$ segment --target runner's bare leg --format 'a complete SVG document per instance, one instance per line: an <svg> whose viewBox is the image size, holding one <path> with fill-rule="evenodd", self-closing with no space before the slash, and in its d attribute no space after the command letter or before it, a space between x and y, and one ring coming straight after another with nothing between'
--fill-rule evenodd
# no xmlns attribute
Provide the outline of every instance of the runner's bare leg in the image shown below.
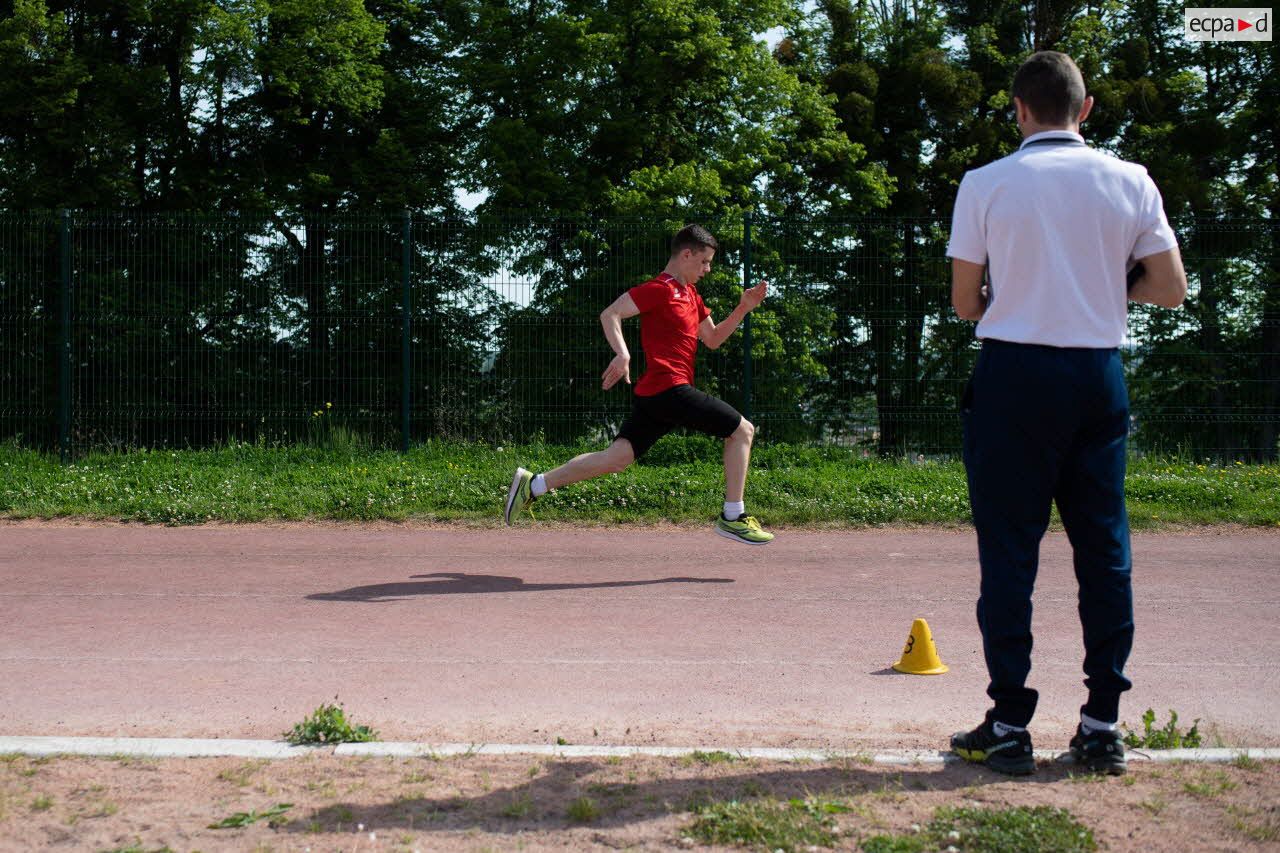
<svg viewBox="0 0 1280 853"><path fill-rule="evenodd" d="M723 454L725 477L725 502L740 502L744 500L745 483L755 429L752 423L743 418L735 432L725 439L724 456Z"/></svg>
<svg viewBox="0 0 1280 853"><path fill-rule="evenodd" d="M634 453L630 441L624 438L618 438L605 450L580 455L556 468L542 474L548 489L553 489L606 474L621 472L634 462Z"/></svg>

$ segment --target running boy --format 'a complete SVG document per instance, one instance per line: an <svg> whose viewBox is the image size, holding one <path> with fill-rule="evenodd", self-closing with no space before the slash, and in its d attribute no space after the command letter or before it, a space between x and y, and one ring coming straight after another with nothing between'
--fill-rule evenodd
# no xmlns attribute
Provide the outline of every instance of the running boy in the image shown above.
<svg viewBox="0 0 1280 853"><path fill-rule="evenodd" d="M775 538L745 512L744 489L755 427L728 404L694 388L694 358L699 340L716 350L766 297L766 281L744 291L737 307L720 323L714 323L695 286L709 271L718 243L704 227L690 224L678 232L672 240L670 259L660 275L620 295L600 316L605 336L615 355L603 374L602 387L607 390L622 380L630 384L630 355L622 331L622 320L641 315L641 341L647 369L635 387L632 411L608 449L580 455L553 470L536 475L520 466L516 469L505 505L504 518L509 526L513 515L550 490L608 473L621 472L646 452L658 439L679 426L716 436L724 440L725 497L722 514L716 519L715 530L721 536L750 545L763 545Z"/></svg>

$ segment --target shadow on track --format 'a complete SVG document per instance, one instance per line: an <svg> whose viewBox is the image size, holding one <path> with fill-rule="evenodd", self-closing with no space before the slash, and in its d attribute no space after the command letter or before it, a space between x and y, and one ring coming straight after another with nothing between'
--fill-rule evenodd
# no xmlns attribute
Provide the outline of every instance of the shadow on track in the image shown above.
<svg viewBox="0 0 1280 853"><path fill-rule="evenodd" d="M734 579L722 578L670 577L647 580L607 581L579 583L526 583L519 577L444 572L410 576L421 581L364 585L332 592L316 593L306 596L307 600L322 601L372 602L403 601L415 596L432 595L527 592L627 587L674 583L704 584L709 583L733 583Z"/></svg>

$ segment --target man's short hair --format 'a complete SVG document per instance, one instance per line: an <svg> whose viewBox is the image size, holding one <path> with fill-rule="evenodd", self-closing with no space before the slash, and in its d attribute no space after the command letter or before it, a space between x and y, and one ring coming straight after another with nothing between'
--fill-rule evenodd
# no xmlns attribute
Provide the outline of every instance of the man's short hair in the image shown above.
<svg viewBox="0 0 1280 853"><path fill-rule="evenodd" d="M696 224L688 224L673 236L671 243L671 252L673 256L687 249L695 252L705 248L718 249L718 243L712 234L705 228Z"/></svg>
<svg viewBox="0 0 1280 853"><path fill-rule="evenodd" d="M1041 124L1064 125L1072 123L1080 113L1086 94L1083 78L1079 68L1068 55L1055 51L1038 51L1027 58L1014 75L1011 95L1021 100L1029 109L1035 120Z"/></svg>

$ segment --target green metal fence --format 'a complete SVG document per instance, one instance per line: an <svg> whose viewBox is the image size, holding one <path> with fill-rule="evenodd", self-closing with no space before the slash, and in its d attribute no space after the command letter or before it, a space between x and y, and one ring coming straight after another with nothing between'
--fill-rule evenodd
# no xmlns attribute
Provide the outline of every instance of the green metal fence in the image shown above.
<svg viewBox="0 0 1280 853"><path fill-rule="evenodd" d="M575 221L546 217L440 220L422 216L93 213L0 213L0 438L71 454L97 448L210 446L228 440L309 441L339 434L378 446L401 447L433 436L504 442L606 440L630 409L626 389L601 392L599 376L610 357L597 316L619 293L659 271L678 219ZM759 425L761 440L836 443L883 454L956 454L960 441L956 402L976 354L972 327L950 311L945 220L756 218L705 222L723 243L712 272L699 288L717 318L732 309L744 279L771 281L769 300L722 349L698 357L698 385L736 405ZM1275 459L1280 418L1280 306L1275 225L1268 221L1190 221L1177 224L1193 289L1187 307L1178 312L1134 308L1127 354L1136 450L1201 457ZM627 323L635 379L643 368L636 323Z"/></svg>

